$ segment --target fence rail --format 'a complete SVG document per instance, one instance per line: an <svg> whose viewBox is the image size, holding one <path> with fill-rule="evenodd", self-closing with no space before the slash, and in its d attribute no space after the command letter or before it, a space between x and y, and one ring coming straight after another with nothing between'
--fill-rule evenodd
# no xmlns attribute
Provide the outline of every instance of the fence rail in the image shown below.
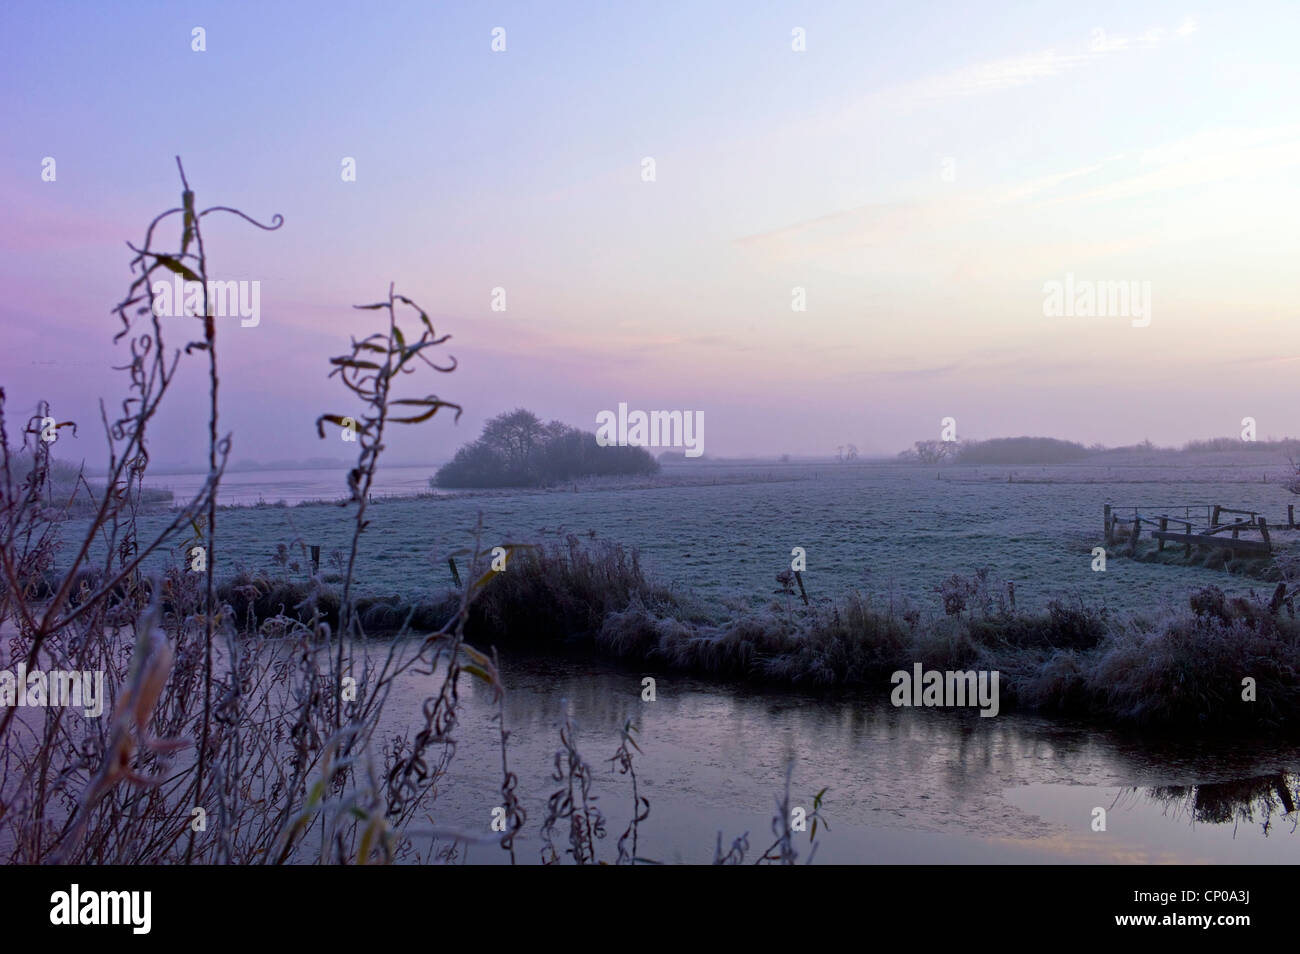
<svg viewBox="0 0 1300 954"><path fill-rule="evenodd" d="M1104 530L1107 547L1126 540L1129 554L1135 553L1144 527L1156 542L1158 551L1163 550L1166 543L1182 544L1189 558L1193 546L1226 549L1234 553L1270 554L1273 550L1269 522L1260 512L1226 507L1216 504L1185 504L1170 506L1105 504L1104 509ZM1288 505L1285 525L1280 521L1270 526L1297 530L1295 505ZM1168 511L1183 511L1184 517L1172 516ZM1184 528L1181 532L1169 529L1170 523ZM1243 519L1223 520L1224 515L1233 515ZM1243 537L1242 533L1257 534L1259 538ZM1198 512L1198 521L1192 519L1193 510ZM1205 514L1203 523L1199 519L1201 509Z"/></svg>

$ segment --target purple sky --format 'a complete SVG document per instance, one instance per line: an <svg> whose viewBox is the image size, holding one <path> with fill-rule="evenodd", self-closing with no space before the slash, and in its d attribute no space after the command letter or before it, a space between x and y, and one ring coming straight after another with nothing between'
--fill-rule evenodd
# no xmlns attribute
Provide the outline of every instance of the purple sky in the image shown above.
<svg viewBox="0 0 1300 954"><path fill-rule="evenodd" d="M394 460L444 460L491 416L519 405L594 431L597 412L618 407L704 411L707 455L826 454L851 441L865 453L893 453L956 418L959 438L1040 434L1114 444L1239 434L1243 416L1255 417L1260 437L1297 434L1293 382L1300 363L1296 262L1300 259L1300 6L1284 1L1202 9L1171 3L882 5L842 2L666 5L592 11L590 5L256 4L5 5L0 14L5 134L0 140L0 204L4 209L0 365L12 426L44 398L82 430L62 455L100 457L97 399L122 399L110 310L129 284L127 241L179 197L173 155L181 154L201 205L231 204L264 221L283 213L284 229L264 234L232 219L206 221L213 277L261 283L260 323L222 323L223 429L233 431L235 460L347 455L352 446L315 438L314 417L351 410L326 361L378 321L348 306L382 298L391 280L433 314L461 368L423 386L467 407L459 426L439 420L393 436ZM200 461L205 454L204 362L193 357L153 435L155 461ZM1055 315L1044 305L1050 282L1118 282L1150 291L1149 315ZM506 311L492 310L493 288L505 288ZM495 27L505 29L505 51L492 51ZM355 182L340 175L347 157L356 160Z"/></svg>

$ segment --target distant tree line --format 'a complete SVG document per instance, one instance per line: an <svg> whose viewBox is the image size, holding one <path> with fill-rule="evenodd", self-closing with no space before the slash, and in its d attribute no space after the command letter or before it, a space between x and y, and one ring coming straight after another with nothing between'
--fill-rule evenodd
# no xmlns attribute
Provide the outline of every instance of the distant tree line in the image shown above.
<svg viewBox="0 0 1300 954"><path fill-rule="evenodd" d="M898 457L905 462L924 464L937 464L945 461L972 466L991 465L1047 465L1073 462L1087 457L1090 451L1079 443L1044 437L993 438L985 441L917 441L912 448L901 453Z"/></svg>
<svg viewBox="0 0 1300 954"><path fill-rule="evenodd" d="M480 438L458 450L451 461L441 467L430 481L433 486L450 489L460 488L542 487L589 476L636 476L657 473L660 465L645 448L629 446L599 446L594 433L582 431L558 421L544 423L531 412L521 408L497 416L486 423Z"/></svg>
<svg viewBox="0 0 1300 954"><path fill-rule="evenodd" d="M904 462L930 465L947 462L976 466L985 465L1049 465L1075 462L1093 455L1133 453L1154 453L1172 455L1187 453L1267 452L1284 455L1289 458L1300 457L1300 440L1289 438L1278 440L1244 440L1239 437L1226 437L1189 441L1182 448L1160 447L1147 440L1135 445L1116 447L1094 444L1088 447L1076 442L1044 437L991 438L983 441L916 441L913 447L900 453L898 458Z"/></svg>
<svg viewBox="0 0 1300 954"><path fill-rule="evenodd" d="M1251 441L1243 440L1239 437L1221 437L1205 440L1193 440L1184 445L1183 452L1229 452L1242 450L1276 452L1291 455L1300 451L1300 440L1289 438L1277 440L1257 440Z"/></svg>

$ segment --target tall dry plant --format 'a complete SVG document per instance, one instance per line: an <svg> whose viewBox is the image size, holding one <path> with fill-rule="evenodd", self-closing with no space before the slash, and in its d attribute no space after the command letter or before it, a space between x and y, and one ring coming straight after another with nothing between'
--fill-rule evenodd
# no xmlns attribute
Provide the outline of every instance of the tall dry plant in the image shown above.
<svg viewBox="0 0 1300 954"><path fill-rule="evenodd" d="M239 635L230 607L217 604L215 576L216 495L230 449L230 435L219 436L216 322L207 295L210 270L202 225L208 214L227 212L268 228L225 205L199 210L182 167L183 202L152 220L131 262L134 280L116 309L128 347L128 391L114 420L103 410L109 457L108 477L85 527L64 541L71 527L52 490L49 434L72 424L50 424L45 406L25 425L18 455L12 452L0 390L0 571L4 585L0 597L0 665L103 673L104 713L100 719L64 707L6 707L0 718L0 857L7 861L84 863L386 861L432 853L439 844L484 840L475 833L410 825L427 808L453 749L459 679L464 673L501 689L495 663L462 642L467 606L495 574L486 572L463 590L460 609L440 631L413 640L405 627L352 677L352 643L362 636L351 601L356 555L386 424L424 421L448 402L396 394L394 384L420 361L445 373L425 352L444 343L421 310L418 336L406 337L395 306L415 304L391 291L387 302L363 308L387 311L388 330L352 343L352 353L334 360L334 371L366 405L359 415L360 458L349 478L356 510L341 631L332 634L316 612L309 623L280 619L281 639ZM138 525L150 425L173 382L183 351L167 350L167 326L154 306L154 280L173 274L202 285L201 334L182 349L208 353L209 474L196 496L175 510L160 531L142 538ZM439 689L423 706L424 726L382 749L371 743L395 679L412 670L443 674ZM178 247L163 252L154 246L161 222L180 217ZM188 569L185 558L195 545L207 551L202 573ZM141 569L151 557L166 557L167 569L147 575ZM26 476L13 473L17 459L32 461ZM477 546L471 570L478 573L482 554Z"/></svg>

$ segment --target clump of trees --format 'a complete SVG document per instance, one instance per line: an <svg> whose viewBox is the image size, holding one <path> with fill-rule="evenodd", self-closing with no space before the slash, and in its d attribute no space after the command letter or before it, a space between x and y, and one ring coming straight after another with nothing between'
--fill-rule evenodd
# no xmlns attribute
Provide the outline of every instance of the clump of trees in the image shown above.
<svg viewBox="0 0 1300 954"><path fill-rule="evenodd" d="M67 461L55 459L51 454L44 461L47 480L47 493L57 504L63 504L85 487L81 469ZM0 480L7 478L8 493L12 496L20 493L21 478L31 473L36 465L35 456L32 450L17 446L8 449L11 465L7 473L0 475Z"/></svg>
<svg viewBox="0 0 1300 954"><path fill-rule="evenodd" d="M98 507L106 489L98 482L92 484L81 466L46 455L41 464L44 479L42 498L47 514L71 517L90 517ZM9 447L10 464L7 473L0 473L0 497L7 493L9 500L24 494L23 481L38 467L32 450L20 447ZM161 489L135 487L136 504L150 510L172 506L174 498L173 492Z"/></svg>
<svg viewBox="0 0 1300 954"><path fill-rule="evenodd" d="M951 458L955 455L958 445L956 441L925 440L915 442L913 448L900 452L899 460L905 463L912 463L928 465L938 463Z"/></svg>
<svg viewBox="0 0 1300 954"><path fill-rule="evenodd" d="M1046 437L1017 437L1013 438L999 438L976 442L963 442L956 456L957 463L971 465L1047 465L1074 462L1089 456L1089 450L1079 443Z"/></svg>
<svg viewBox="0 0 1300 954"><path fill-rule="evenodd" d="M544 423L528 410L520 408L497 416L486 423L479 438L459 450L451 461L441 467L429 483L440 488L542 487L588 476L633 476L654 474L659 470L659 464L645 448L632 446L599 446L594 433L582 431L558 421Z"/></svg>
<svg viewBox="0 0 1300 954"><path fill-rule="evenodd" d="M899 459L907 463L936 464L947 461L970 466L993 465L1048 465L1072 462L1088 457L1091 452L1082 445L1074 442L1044 437L1017 437L1013 438L998 438L981 441L941 441L937 440L917 441L912 448L899 453Z"/></svg>

